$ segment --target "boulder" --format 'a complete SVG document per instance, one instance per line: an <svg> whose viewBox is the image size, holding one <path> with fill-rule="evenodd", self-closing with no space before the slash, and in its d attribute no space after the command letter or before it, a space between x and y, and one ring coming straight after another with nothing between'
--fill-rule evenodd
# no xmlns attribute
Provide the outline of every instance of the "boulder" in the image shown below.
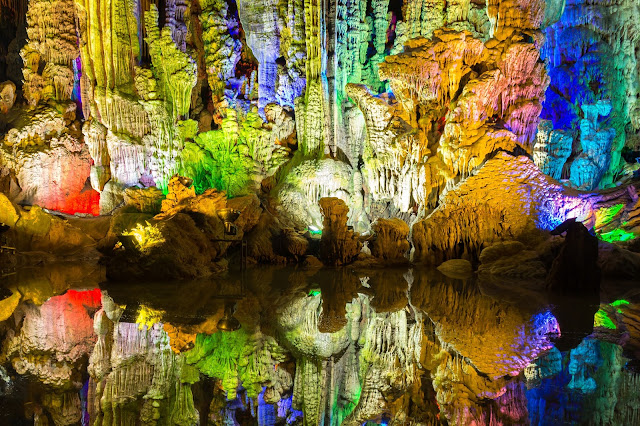
<svg viewBox="0 0 640 426"><path fill-rule="evenodd" d="M100 214L108 214L112 212L123 203L124 199L123 191L124 191L123 187L119 184L110 179L105 185L103 189L100 194Z"/></svg>
<svg viewBox="0 0 640 426"><path fill-rule="evenodd" d="M142 237L134 244L138 249L130 247L118 251L107 265L107 277L114 280L125 281L142 278L159 280L186 279L207 276L220 271L224 266L217 262L225 253L230 244L212 241L224 237L224 223L216 216L208 216L191 212L187 213L178 213L164 220L142 224L137 227Z"/></svg>
<svg viewBox="0 0 640 426"><path fill-rule="evenodd" d="M257 225L248 233L246 237L248 248L248 256L253 259L259 262L276 263L286 263L287 259L284 255L283 250L280 250L280 244L277 243L282 238L283 226L279 219L267 211L263 211L259 217Z"/></svg>
<svg viewBox="0 0 640 426"><path fill-rule="evenodd" d="M303 264L306 268L319 268L323 267L323 263L316 257L311 255L305 257Z"/></svg>
<svg viewBox="0 0 640 426"><path fill-rule="evenodd" d="M304 255L307 251L309 244L308 240L301 235L293 229L289 228L284 228L281 236L283 243L283 247L289 255L293 256L297 259Z"/></svg>
<svg viewBox="0 0 640 426"><path fill-rule="evenodd" d="M16 208L8 198L4 194L0 193L0 222L12 227L15 225L19 218L19 215Z"/></svg>
<svg viewBox="0 0 640 426"><path fill-rule="evenodd" d="M466 278L473 274L473 269L471 264L468 260L464 259L452 259L447 261L446 261L437 267L439 271L448 276L454 278Z"/></svg>
<svg viewBox="0 0 640 426"><path fill-rule="evenodd" d="M16 248L20 251L40 251L60 256L75 255L80 255L85 258L99 256L95 249L96 241L80 229L72 225L68 221L52 215L35 206L20 211L20 218L16 223L14 231L14 239Z"/></svg>
<svg viewBox="0 0 640 426"><path fill-rule="evenodd" d="M234 224L240 228L246 233L255 227L258 223L262 210L260 200L255 194L245 196L232 198L227 200L226 207L234 210L239 211L240 215Z"/></svg>
<svg viewBox="0 0 640 426"><path fill-rule="evenodd" d="M481 263L477 271L481 274L515 278L544 278L547 274L547 269L544 262L540 260L539 252L527 248L521 241L505 241L495 243L483 249L479 257Z"/></svg>
<svg viewBox="0 0 640 426"><path fill-rule="evenodd" d="M166 197L162 202L161 206L161 210L163 213L170 214L180 203L181 205L185 200L196 197L195 188L192 184L194 180L176 175L170 179L168 186L168 193Z"/></svg>

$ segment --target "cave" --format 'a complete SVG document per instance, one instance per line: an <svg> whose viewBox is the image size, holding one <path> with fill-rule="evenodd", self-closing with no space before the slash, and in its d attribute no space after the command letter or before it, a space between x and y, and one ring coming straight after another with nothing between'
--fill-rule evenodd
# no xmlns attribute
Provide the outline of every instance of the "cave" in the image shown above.
<svg viewBox="0 0 640 426"><path fill-rule="evenodd" d="M640 2L635 0L0 0L0 425L310 426L437 425L640 425Z"/></svg>

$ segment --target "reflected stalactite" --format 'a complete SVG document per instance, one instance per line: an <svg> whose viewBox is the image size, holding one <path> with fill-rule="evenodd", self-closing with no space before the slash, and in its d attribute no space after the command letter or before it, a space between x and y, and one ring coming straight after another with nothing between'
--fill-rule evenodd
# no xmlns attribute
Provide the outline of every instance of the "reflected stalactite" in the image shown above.
<svg viewBox="0 0 640 426"><path fill-rule="evenodd" d="M63 295L37 299L37 289L25 282L18 293L20 301L12 320L0 323L3 349L1 362L25 381L7 375L5 389L20 389L30 381L38 390L27 402L35 419L49 418L58 424L72 424L84 415L101 425L142 422L169 424L248 424L274 425L287 420L292 424L359 425L368 422L420 422L428 424L514 424L550 419L579 422L590 419L613 424L637 419L636 373L628 367L625 352L636 347L635 337L624 330L633 328L634 297L603 304L591 323L572 329L560 312L543 300L522 303L505 292L510 301L503 300L498 286L490 296L481 293L472 279L460 280L415 268L411 270L380 270L352 272L344 270L298 271L276 270L252 271L247 294L235 300L241 328L235 332L216 329L224 309L223 293L238 284L231 279L214 286L209 281L191 282L186 295L180 286L157 286L158 294L150 297L147 284L108 290L68 291ZM554 339L563 333L575 334L574 345L562 352L553 346ZM192 295L200 291L201 307L193 305ZM332 317L331 329L323 330L324 317ZM200 315L185 315L189 306Z"/></svg>

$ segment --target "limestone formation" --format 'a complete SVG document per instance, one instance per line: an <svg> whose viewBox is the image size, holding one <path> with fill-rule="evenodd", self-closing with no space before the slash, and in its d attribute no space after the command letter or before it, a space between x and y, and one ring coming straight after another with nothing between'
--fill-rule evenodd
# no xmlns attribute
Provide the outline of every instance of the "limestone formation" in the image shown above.
<svg viewBox="0 0 640 426"><path fill-rule="evenodd" d="M353 230L349 229L347 225L349 209L342 199L328 197L320 199L320 208L322 209L323 221L323 229L321 241L320 254L321 259L327 263L337 265L343 265L351 262L360 251L362 245Z"/></svg>
<svg viewBox="0 0 640 426"><path fill-rule="evenodd" d="M561 130L554 130L552 121L542 119L539 125L533 152L534 161L541 171L559 181L563 176L563 169L566 162L571 154L573 139L570 135Z"/></svg>
<svg viewBox="0 0 640 426"><path fill-rule="evenodd" d="M545 29L546 40L541 49L542 56L549 60L551 83L541 118L552 120L554 130L570 133L573 141L572 154L576 155L576 164L571 166L571 182L577 186L589 188L611 186L623 162L621 152L633 139L638 127L637 88L639 83L638 58L632 47L637 36L639 5L632 1L618 1L614 11L603 1L587 2L568 0L559 21ZM605 111L608 119L599 118ZM607 105L608 111L602 109L603 104ZM595 19L585 19L591 15Z"/></svg>
<svg viewBox="0 0 640 426"><path fill-rule="evenodd" d="M632 370L639 349L637 291L629 291L617 300L598 300L598 277L635 282L640 271L640 50L640 3L636 0L199 0L187 1L0 0L0 222L9 228L2 236L10 266L47 263L47 273L21 273L0 286L0 396L29 395L20 414L39 424L291 424L316 425L410 424L639 423L638 378ZM109 291L89 290L99 279L60 262L72 259L106 267ZM248 268L250 289L237 285L235 265L247 262L279 264L279 269ZM590 289L589 300L565 299L557 290ZM155 282L180 279L180 295L162 300L172 290ZM0 423L14 424L15 420L0 409ZM616 293L606 286L602 298ZM114 281L128 281L123 291Z"/></svg>
<svg viewBox="0 0 640 426"><path fill-rule="evenodd" d="M450 258L464 256L471 257L479 255L482 247L496 241L515 238L536 227L551 230L568 218L573 217L580 221L593 224L595 218L593 200L579 198L577 193L566 190L539 171L531 161L523 156L515 158L503 153L490 160L479 172L444 194L439 207L426 219L413 225L413 242L416 248L414 256L415 260L428 260L434 263ZM554 185L558 189L553 191L547 189Z"/></svg>
<svg viewBox="0 0 640 426"><path fill-rule="evenodd" d="M375 237L371 251L372 255L386 260L394 260L403 259L408 252L410 244L408 240L409 230L409 226L403 221L397 218L388 220L380 218L372 226Z"/></svg>
<svg viewBox="0 0 640 426"><path fill-rule="evenodd" d="M475 177L501 152L532 155L535 165L545 174L572 187L592 191L632 179L636 169L638 62L632 47L636 41L638 7L632 0L620 0L614 9L605 2L514 0L493 0L486 4L471 1L407 0L402 2L349 0L264 2L207 0L191 3L178 0L156 5L118 0L107 10L92 0L41 0L24 7L11 4L10 12L27 17L15 28L14 53L21 47L24 82L3 82L1 126L6 132L0 158L2 188L13 201L68 213L108 214L131 200L131 187L168 193L169 180L177 173L193 180L198 196L209 190L224 191L229 198L255 194L271 203L283 222L267 232L276 235L291 227L297 233L323 227L318 202L322 197L341 197L352 211L347 224L360 233L369 233L377 219L401 219L410 225L427 220L435 223L456 187ZM522 219L508 214L504 230L475 229L455 253L424 255L425 247L416 241L416 258L476 257L482 247L462 247L493 244L496 235L516 238ZM548 230L567 216L544 217L551 207L532 210L534 225ZM572 209L599 210L602 204L589 194L584 204L571 194ZM549 183L542 204L565 197L564 187ZM635 239L634 227L622 220L615 237ZM455 212L459 221L477 213L469 206ZM504 219L492 208L487 209L488 222L496 223ZM271 249L265 249L265 258L282 259ZM467 237L452 236L451 247ZM590 212L569 215L586 219Z"/></svg>
<svg viewBox="0 0 640 426"><path fill-rule="evenodd" d="M14 83L10 81L6 81L0 84L0 112L6 114L13 106L16 100L16 87Z"/></svg>

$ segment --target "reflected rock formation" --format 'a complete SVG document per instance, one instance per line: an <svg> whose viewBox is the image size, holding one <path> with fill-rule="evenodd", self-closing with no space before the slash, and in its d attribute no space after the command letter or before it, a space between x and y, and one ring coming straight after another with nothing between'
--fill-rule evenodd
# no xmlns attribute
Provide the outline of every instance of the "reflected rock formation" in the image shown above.
<svg viewBox="0 0 640 426"><path fill-rule="evenodd" d="M242 326L237 332L216 329L225 307L224 285L235 285L231 276L219 283L204 280L190 284L190 290L211 301L187 314L179 299L192 300L192 296L180 296L182 287L157 283L158 296L147 295L146 286L108 285L108 289L66 290L43 301L21 296L12 317L2 323L2 389L12 389L25 398L14 403L24 404L26 416L39 424L78 424L85 421L100 425L131 424L331 425L445 423L450 424L524 424L541 422L593 422L599 424L634 424L638 415L637 373L633 363L639 346L633 330L637 329L636 296L602 305L589 326L580 331L586 336L564 351L553 345L562 332L554 307L545 301L523 304L483 294L474 281L452 279L433 271L404 270L363 272L314 271L298 274L283 269L257 271L248 281L247 294L238 297L235 315ZM390 276L401 277L397 286L385 287Z"/></svg>

